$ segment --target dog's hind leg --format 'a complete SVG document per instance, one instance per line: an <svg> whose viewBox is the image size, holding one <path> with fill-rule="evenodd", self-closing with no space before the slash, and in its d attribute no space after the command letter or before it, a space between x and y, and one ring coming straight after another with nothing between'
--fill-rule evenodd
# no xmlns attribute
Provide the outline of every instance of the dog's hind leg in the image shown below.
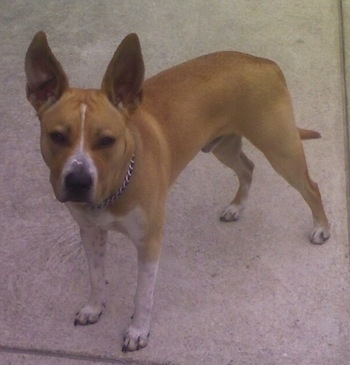
<svg viewBox="0 0 350 365"><path fill-rule="evenodd" d="M274 153L264 153L276 171L292 186L299 191L302 196L310 208L312 212L314 224L314 228L310 237L311 242L318 244L322 244L330 237L328 220L325 214L318 186L310 177L308 171L304 154L302 150L297 153L294 153L290 155L277 155Z"/></svg>
<svg viewBox="0 0 350 365"><path fill-rule="evenodd" d="M292 113L288 113L285 108L280 110L276 109L260 122L260 133L252 129L246 129L244 134L256 147L262 151L273 167L291 186L298 190L310 208L313 216L314 224L314 228L311 234L310 239L312 243L322 244L330 237L328 220L325 214L319 190L317 184L311 180L308 171L303 147L298 130L295 126ZM272 120L279 121L278 125L271 123Z"/></svg>
<svg viewBox="0 0 350 365"><path fill-rule="evenodd" d="M229 205L222 212L219 219L226 222L231 221L238 221L246 203L252 179L252 176L254 165L242 151L242 141L240 136L233 135L222 137L222 138L212 151L215 156L221 162L232 169L236 174L239 180L239 187L235 197Z"/></svg>

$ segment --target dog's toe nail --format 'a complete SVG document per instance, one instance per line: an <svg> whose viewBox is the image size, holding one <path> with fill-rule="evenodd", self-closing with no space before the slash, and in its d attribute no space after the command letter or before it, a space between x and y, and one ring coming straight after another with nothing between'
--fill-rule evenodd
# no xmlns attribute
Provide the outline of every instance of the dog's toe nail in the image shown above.
<svg viewBox="0 0 350 365"><path fill-rule="evenodd" d="M125 336L124 339L124 343L122 347L122 352L124 352L124 353L128 352L129 349L130 339L128 340L126 344L125 343L126 339L127 340Z"/></svg>
<svg viewBox="0 0 350 365"><path fill-rule="evenodd" d="M138 336L137 342L137 346L136 350L138 351L140 348L140 342L141 336Z"/></svg>

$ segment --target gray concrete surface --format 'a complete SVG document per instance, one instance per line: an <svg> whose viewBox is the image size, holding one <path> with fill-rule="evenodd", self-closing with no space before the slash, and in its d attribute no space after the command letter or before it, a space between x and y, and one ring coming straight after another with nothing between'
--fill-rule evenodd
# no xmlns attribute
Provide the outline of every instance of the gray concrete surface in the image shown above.
<svg viewBox="0 0 350 365"><path fill-rule="evenodd" d="M350 301L347 185L348 177L348 152L345 88L345 74L349 67L342 62L350 60L350 1L321 0L221 1L196 0L180 1L105 1L1 0L0 6L0 196L2 203L0 221L0 365L18 364L83 365L90 363L220 365L343 365L350 364ZM38 140L39 127L33 111L25 99L23 61L26 49L34 33L41 28L47 32L52 48L70 76L71 84L80 87L98 87L106 66L118 43L128 32L137 32L141 39L148 76L183 60L216 50L233 49L268 57L278 62L284 71L294 100L296 117L299 125L321 131L323 139L304 142L311 174L318 183L332 227L332 237L324 246L314 246L307 241L312 224L310 213L300 196L277 175L259 153L247 144L246 151L256 164L255 178L248 206L240 222L225 225L217 220L220 209L227 204L237 184L231 173L208 155L200 155L189 165L173 188L168 203L165 243L157 285L151 339L148 347L142 351L125 354L121 352L122 332L128 325L136 282L136 260L133 245L120 235L111 234L107 268L109 284L107 309L97 325L85 327L73 327L74 313L84 302L88 294L87 268L75 224L64 207L55 201L48 180L48 172L41 159Z"/></svg>

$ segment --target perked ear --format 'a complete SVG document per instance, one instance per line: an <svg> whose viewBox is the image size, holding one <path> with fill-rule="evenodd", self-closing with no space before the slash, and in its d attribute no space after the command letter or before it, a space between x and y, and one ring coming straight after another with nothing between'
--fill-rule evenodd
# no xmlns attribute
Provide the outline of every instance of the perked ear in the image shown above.
<svg viewBox="0 0 350 365"><path fill-rule="evenodd" d="M68 88L68 80L64 72L62 67L53 54L48 44L46 36L44 32L40 31L34 37L27 51L25 59L25 72L27 80L26 90L27 98L37 112L44 105L52 105L57 101Z"/></svg>
<svg viewBox="0 0 350 365"><path fill-rule="evenodd" d="M142 87L144 76L144 66L140 43L137 34L130 34L126 36L117 49L113 57L108 66L103 79L101 89L105 92L111 103L119 109L132 113L137 107L141 101L142 97Z"/></svg>

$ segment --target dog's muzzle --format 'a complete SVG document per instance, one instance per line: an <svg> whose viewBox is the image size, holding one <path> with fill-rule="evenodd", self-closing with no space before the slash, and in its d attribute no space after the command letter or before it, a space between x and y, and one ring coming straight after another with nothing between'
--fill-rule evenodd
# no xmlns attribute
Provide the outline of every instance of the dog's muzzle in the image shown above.
<svg viewBox="0 0 350 365"><path fill-rule="evenodd" d="M66 196L67 200L71 201L80 202L86 201L90 200L91 191L93 183L92 177L88 172L84 171L74 171L67 174L64 184L65 184Z"/></svg>
<svg viewBox="0 0 350 365"><path fill-rule="evenodd" d="M93 195L94 185L94 181L96 176L95 169L93 165L87 158L81 157L79 159L75 157L70 160L67 164L63 174L63 179L61 187L62 191L61 198L63 199L58 199L64 202L70 201L75 202L83 202L90 203L92 199Z"/></svg>
<svg viewBox="0 0 350 365"><path fill-rule="evenodd" d="M73 155L67 162L62 173L60 201L65 202L69 201L76 202L89 203L93 200L94 190L97 178L97 173L95 165L89 156L80 152Z"/></svg>

